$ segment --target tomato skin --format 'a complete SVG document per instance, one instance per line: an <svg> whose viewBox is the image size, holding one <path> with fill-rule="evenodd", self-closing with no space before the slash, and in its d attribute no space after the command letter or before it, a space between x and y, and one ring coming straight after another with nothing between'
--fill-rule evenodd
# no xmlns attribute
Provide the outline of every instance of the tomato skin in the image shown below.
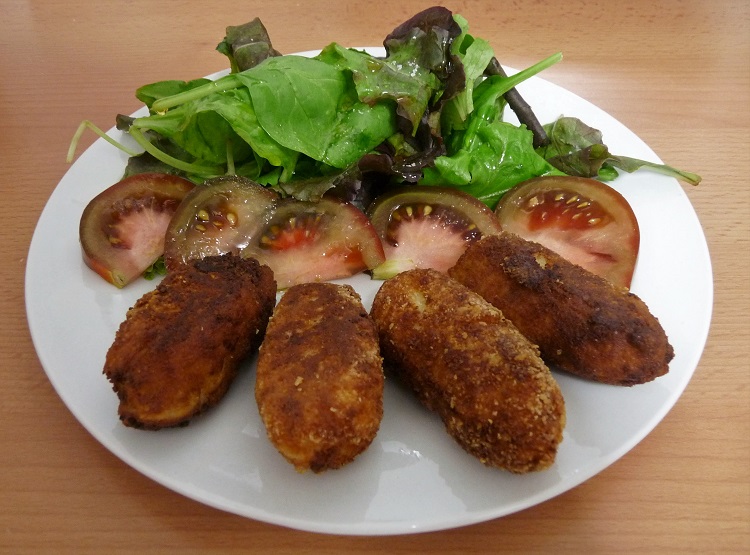
<svg viewBox="0 0 750 555"><path fill-rule="evenodd" d="M166 231L164 257L166 268L170 270L193 259L232 252L239 253L248 245L249 238L257 234L265 224L264 217L278 202L279 196L274 192L248 179L234 176L224 176L217 178L209 179L186 196L178 207Z"/></svg>
<svg viewBox="0 0 750 555"><path fill-rule="evenodd" d="M271 268L279 290L299 283L328 280L346 277L374 267L383 262L384 256L380 240L366 216L351 204L337 199L324 197L318 202L303 202L291 198L281 199L275 192L247 179L236 177L223 177L210 180L187 195L180 205L166 233L165 263L169 271L195 258L232 252L244 257L252 257Z"/></svg>
<svg viewBox="0 0 750 555"><path fill-rule="evenodd" d="M470 243L487 234L500 233L501 227L496 215L484 204L474 197L454 188L433 186L406 186L380 196L370 205L367 212L382 242L390 266L377 274L384 278L409 268L430 268L444 272L454 264Z"/></svg>
<svg viewBox="0 0 750 555"><path fill-rule="evenodd" d="M92 199L84 209L79 224L79 235L83 259L86 265L107 281L120 288L137 278L162 255L164 247L164 235L172 215L183 198L194 188L194 184L188 180L174 175L157 173L145 173L131 176L114 184Z"/></svg>
<svg viewBox="0 0 750 555"><path fill-rule="evenodd" d="M630 287L640 245L640 231L636 217L626 199L613 188L597 180L583 177L555 176L544 176L520 183L503 196L495 210L504 230L544 245L574 263L579 265L619 286Z"/></svg>

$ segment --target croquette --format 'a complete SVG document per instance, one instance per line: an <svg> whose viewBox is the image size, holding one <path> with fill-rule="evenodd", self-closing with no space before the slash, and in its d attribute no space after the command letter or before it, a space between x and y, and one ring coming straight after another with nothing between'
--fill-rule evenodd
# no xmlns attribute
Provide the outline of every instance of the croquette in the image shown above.
<svg viewBox="0 0 750 555"><path fill-rule="evenodd" d="M401 273L382 284L374 299L371 311L379 332L381 351L387 370L393 372L413 390L421 403L440 416L448 432L462 448L485 464L518 473L542 470L553 464L565 424L565 404L558 384L532 344L495 308L480 296L443 273L418 269Z"/></svg>
<svg viewBox="0 0 750 555"><path fill-rule="evenodd" d="M276 299L276 284L271 270L252 259L244 259L231 255L207 257L179 267L168 274L155 289L142 296L127 313L106 356L104 371L119 399L118 416L126 426L147 429L155 429L186 425L192 418L220 401L234 379L243 360L260 345Z"/></svg>
<svg viewBox="0 0 750 555"><path fill-rule="evenodd" d="M274 312L258 357L255 392L257 405L271 443L300 472L311 470L316 473L339 468L351 462L369 446L377 434L383 415L384 374L375 326L362 304L359 296L351 286L331 283L307 283L290 287L283 295Z"/></svg>
<svg viewBox="0 0 750 555"><path fill-rule="evenodd" d="M449 271L449 275L479 294L502 311L529 340L537 345L546 363L576 375L603 383L627 386L648 382L667 373L674 352L662 327L642 300L626 288L619 287L571 262L547 248L509 233L484 237L470 246Z"/></svg>

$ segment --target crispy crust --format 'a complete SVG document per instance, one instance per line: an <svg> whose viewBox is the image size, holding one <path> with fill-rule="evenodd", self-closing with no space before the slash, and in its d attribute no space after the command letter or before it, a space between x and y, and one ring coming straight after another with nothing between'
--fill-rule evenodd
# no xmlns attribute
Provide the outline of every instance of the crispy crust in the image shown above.
<svg viewBox="0 0 750 555"><path fill-rule="evenodd" d="M371 313L378 327L382 354L387 364L415 393L425 406L439 414L451 436L468 452L487 465L522 473L544 469L553 464L565 422L564 400L558 386L536 350L498 310L472 291L441 273L431 270L411 270L397 275L384 283L375 297Z"/></svg>
<svg viewBox="0 0 750 555"><path fill-rule="evenodd" d="M118 413L125 426L152 429L186 425L191 418L217 403L225 394L234 378L243 359L259 346L275 302L276 286L271 270L254 260L225 255L208 257L170 272L155 289L141 297L128 312L106 356L104 371L120 400Z"/></svg>
<svg viewBox="0 0 750 555"><path fill-rule="evenodd" d="M642 300L624 288L620 288L572 263L543 246L508 233L486 237L469 247L448 274L478 293L503 312L529 340L538 345L543 359L550 364L582 377L605 383L629 386L650 381L668 372L668 364L675 355L663 329Z"/></svg>
<svg viewBox="0 0 750 555"><path fill-rule="evenodd" d="M362 305L360 298L351 286L329 283L306 283L289 288L278 303L268 327L267 334L259 353L255 393L257 403L270 440L280 453L301 472L311 470L317 473L346 465L368 447L376 435L382 418L384 378L375 326Z"/></svg>

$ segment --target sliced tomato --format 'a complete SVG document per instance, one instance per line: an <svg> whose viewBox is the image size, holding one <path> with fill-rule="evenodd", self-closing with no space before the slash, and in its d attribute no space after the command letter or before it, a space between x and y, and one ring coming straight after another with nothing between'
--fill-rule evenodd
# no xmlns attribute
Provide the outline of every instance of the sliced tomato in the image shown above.
<svg viewBox="0 0 750 555"><path fill-rule="evenodd" d="M410 268L430 268L440 271L446 271L453 266L469 244L488 234L500 233L501 226L493 211L476 198L456 189L430 186L407 186L377 198L368 209L368 214L382 241L387 263L376 272L376 277L385 278Z"/></svg>
<svg viewBox="0 0 750 555"><path fill-rule="evenodd" d="M146 173L128 177L113 185L92 199L83 211L79 226L79 235L84 261L89 267L109 282L119 287L123 287L138 277L163 254L165 231L179 203L195 187L192 182L177 176L158 173Z"/></svg>
<svg viewBox="0 0 750 555"><path fill-rule="evenodd" d="M164 259L168 271L193 259L229 253L239 254L264 227L266 215L274 209L280 197L276 193L248 179L235 176L224 176L207 180L204 184L195 188L180 204L166 232Z"/></svg>
<svg viewBox="0 0 750 555"><path fill-rule="evenodd" d="M334 199L324 198L314 203L281 198L274 192L246 179L237 177L224 177L206 181L205 186L196 188L180 205L167 231L165 250L165 261L168 270L195 258L232 252L242 256L255 258L272 268L279 290L298 283L329 280L346 277L381 264L384 256L380 240L365 215L351 204Z"/></svg>
<svg viewBox="0 0 750 555"><path fill-rule="evenodd" d="M630 287L640 245L640 233L636 216L626 199L613 188L595 179L563 176L545 176L523 182L506 193L496 208L496 212L504 230L544 245L574 263L579 265L619 286Z"/></svg>
<svg viewBox="0 0 750 555"><path fill-rule="evenodd" d="M298 201L290 198L280 201L273 213L267 219L267 225L257 234L252 237L241 255L253 257L272 268L279 290L299 283L323 281L347 277L375 267L382 263L385 259L380 239L364 213L351 204L332 198L324 198L317 202Z"/></svg>

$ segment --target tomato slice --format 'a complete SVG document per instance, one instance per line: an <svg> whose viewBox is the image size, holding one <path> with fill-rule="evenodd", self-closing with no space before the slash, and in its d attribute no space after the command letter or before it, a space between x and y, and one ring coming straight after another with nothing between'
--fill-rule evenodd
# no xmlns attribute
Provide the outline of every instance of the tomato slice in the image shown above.
<svg viewBox="0 0 750 555"><path fill-rule="evenodd" d="M347 277L375 267L382 263L385 259L380 239L365 214L349 203L331 198L324 198L317 202L304 202L289 198L279 202L274 212L267 219L267 225L250 240L242 255L253 257L272 268L279 289L284 289L299 283L324 281Z"/></svg>
<svg viewBox="0 0 750 555"><path fill-rule="evenodd" d="M619 286L630 287L640 246L640 232L636 217L626 199L610 186L591 178L560 176L545 176L523 182L506 193L496 208L496 212L504 230L544 245L574 263L579 265Z"/></svg>
<svg viewBox="0 0 750 555"><path fill-rule="evenodd" d="M410 268L430 268L444 272L454 265L469 244L488 234L500 233L501 226L494 213L484 204L474 197L456 189L430 186L406 186L377 198L368 209L368 214L383 244L387 264L376 272L376 277L385 278Z"/></svg>
<svg viewBox="0 0 750 555"><path fill-rule="evenodd" d="M274 192L242 177L223 177L207 181L205 187L197 187L180 205L166 233L165 262L169 270L192 259L231 252L256 259L272 269L279 289L284 289L294 284L343 278L376 266L384 261L382 246L374 229L364 214L351 204L333 198L324 198L314 203L281 198Z"/></svg>
<svg viewBox="0 0 750 555"><path fill-rule="evenodd" d="M79 235L84 263L107 281L121 288L143 274L163 253L165 232L172 217L182 199L194 188L194 184L186 179L173 175L157 173L145 173L128 177L113 185L92 199L83 211L79 226Z"/></svg>
<svg viewBox="0 0 750 555"><path fill-rule="evenodd" d="M246 178L235 176L223 176L205 181L203 185L195 188L180 204L166 232L164 255L165 265L169 271L191 260L213 255L232 253L239 254L248 244L252 237L258 234L265 224L266 214L274 208L279 198L276 193Z"/></svg>

